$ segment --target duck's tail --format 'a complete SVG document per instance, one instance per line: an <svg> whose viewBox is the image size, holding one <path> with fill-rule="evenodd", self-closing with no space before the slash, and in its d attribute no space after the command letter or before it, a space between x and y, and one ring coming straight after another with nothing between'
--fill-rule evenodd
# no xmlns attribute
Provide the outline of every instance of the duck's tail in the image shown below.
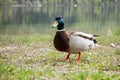
<svg viewBox="0 0 120 80"><path fill-rule="evenodd" d="M99 37L99 35L92 35L95 37Z"/></svg>
<svg viewBox="0 0 120 80"><path fill-rule="evenodd" d="M97 44L97 40L95 39L93 40L94 44Z"/></svg>
<svg viewBox="0 0 120 80"><path fill-rule="evenodd" d="M93 40L94 44L97 44L97 40L95 39ZM99 35L92 35L95 37L99 37Z"/></svg>

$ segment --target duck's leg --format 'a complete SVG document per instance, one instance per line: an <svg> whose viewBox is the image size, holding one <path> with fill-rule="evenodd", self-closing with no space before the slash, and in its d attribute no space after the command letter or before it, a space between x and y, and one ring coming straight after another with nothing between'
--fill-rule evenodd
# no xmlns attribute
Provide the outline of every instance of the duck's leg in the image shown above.
<svg viewBox="0 0 120 80"><path fill-rule="evenodd" d="M79 52L78 55L78 59L75 61L80 62L81 58L81 52Z"/></svg>
<svg viewBox="0 0 120 80"><path fill-rule="evenodd" d="M68 53L67 57L63 60L69 60L70 58L70 53Z"/></svg>

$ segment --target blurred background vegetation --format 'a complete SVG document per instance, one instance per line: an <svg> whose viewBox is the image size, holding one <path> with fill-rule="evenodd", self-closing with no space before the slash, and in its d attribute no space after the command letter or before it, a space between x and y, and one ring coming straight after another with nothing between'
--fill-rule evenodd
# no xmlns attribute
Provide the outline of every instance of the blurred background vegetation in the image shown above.
<svg viewBox="0 0 120 80"><path fill-rule="evenodd" d="M0 0L0 25L1 23L0 30L0 34L23 34L27 34L32 33L30 34L37 33L44 33L43 31L50 33L49 32L45 30L48 29L54 20L55 17L60 15L61 17L62 15L65 20L65 26L67 26L66 28L74 30L79 30L92 33L103 34L107 32L107 34L111 34L114 30L117 30L120 25L120 0Z"/></svg>
<svg viewBox="0 0 120 80"><path fill-rule="evenodd" d="M66 4L70 4L83 3L83 2L86 3L91 3L95 4L93 3L98 4L110 4L112 2L120 2L120 0L0 0L0 4L4 5L5 4L21 4L34 5L35 3L38 4L39 3L44 4L48 4L46 5L51 4L57 3Z"/></svg>

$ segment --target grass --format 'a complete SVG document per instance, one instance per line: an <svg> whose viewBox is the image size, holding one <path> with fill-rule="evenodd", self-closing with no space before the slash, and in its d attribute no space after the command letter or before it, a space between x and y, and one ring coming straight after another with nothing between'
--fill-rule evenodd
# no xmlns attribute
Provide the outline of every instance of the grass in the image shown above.
<svg viewBox="0 0 120 80"><path fill-rule="evenodd" d="M102 36L97 38L98 42L100 45L89 51L84 52L83 51L81 59L82 58L80 63L74 62L74 58L75 60L77 57L77 55L72 53L71 58L69 61L64 61L58 60L63 58L68 54L60 52L59 52L55 50L52 43L53 38L52 36L54 35L5 35L1 35L0 38L0 80L120 80L120 45L119 47L120 41L120 37L119 35L113 36ZM117 46L111 48L110 44L113 43Z"/></svg>

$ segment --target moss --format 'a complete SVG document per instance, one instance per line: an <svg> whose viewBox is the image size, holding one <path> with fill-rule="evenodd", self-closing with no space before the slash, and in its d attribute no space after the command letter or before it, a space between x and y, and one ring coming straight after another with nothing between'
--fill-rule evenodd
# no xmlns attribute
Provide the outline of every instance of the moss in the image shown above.
<svg viewBox="0 0 120 80"><path fill-rule="evenodd" d="M120 49L116 49L114 52L115 54L120 55Z"/></svg>
<svg viewBox="0 0 120 80"><path fill-rule="evenodd" d="M115 37L116 36L120 36L120 28L118 29L114 32Z"/></svg>

